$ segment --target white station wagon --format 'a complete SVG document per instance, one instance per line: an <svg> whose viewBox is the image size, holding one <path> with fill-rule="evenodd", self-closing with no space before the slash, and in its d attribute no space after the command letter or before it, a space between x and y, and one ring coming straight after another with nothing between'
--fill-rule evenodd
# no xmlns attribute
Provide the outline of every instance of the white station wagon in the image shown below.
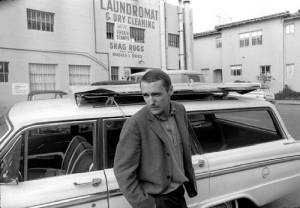
<svg viewBox="0 0 300 208"><path fill-rule="evenodd" d="M75 97L51 100L28 101L15 104L0 120L0 208L73 207L126 208L130 207L120 191L112 169L115 150L124 121L138 111L144 104L137 84L120 86L97 86L74 93ZM192 158L198 187L198 195L193 198L186 198L189 208L226 207L238 208L261 206L300 189L300 143L294 140L287 131L275 107L269 102L238 96L231 96L229 91L244 93L257 88L251 84L231 85L217 85L213 86L197 85L191 86L183 85L174 86L175 92L173 99L183 103L187 111L191 127Z"/></svg>

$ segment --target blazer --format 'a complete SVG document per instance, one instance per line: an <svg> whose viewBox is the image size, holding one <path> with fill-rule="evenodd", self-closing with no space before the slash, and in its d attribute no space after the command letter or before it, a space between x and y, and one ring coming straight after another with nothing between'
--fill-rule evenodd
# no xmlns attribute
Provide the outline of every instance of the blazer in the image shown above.
<svg viewBox="0 0 300 208"><path fill-rule="evenodd" d="M154 207L154 198L151 197L151 194L160 193L169 185L170 179L172 160L169 153L167 136L159 122L148 109L147 106L145 106L125 122L120 135L120 139L117 146L114 161L114 172L118 183L121 190L128 201L134 208L146 208ZM197 190L195 177L191 159L191 154L190 135L188 129L188 122L186 112L184 106L178 102L171 101L172 106L175 108L175 118L180 135L182 139L184 167L185 174L189 181L183 184L189 196L192 197L197 195Z"/></svg>

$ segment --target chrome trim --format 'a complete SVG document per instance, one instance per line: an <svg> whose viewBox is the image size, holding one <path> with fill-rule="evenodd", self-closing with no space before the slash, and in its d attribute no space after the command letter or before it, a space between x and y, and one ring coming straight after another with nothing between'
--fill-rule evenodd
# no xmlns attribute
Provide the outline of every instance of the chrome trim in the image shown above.
<svg viewBox="0 0 300 208"><path fill-rule="evenodd" d="M266 166L292 161L300 159L300 155L292 155L294 156L290 156L279 158L266 160L255 162L244 164L234 166L226 168L210 171L205 172L196 174L196 180L199 180L204 179L210 177L214 177L227 174L232 173L243 171L251 169L260 168Z"/></svg>
<svg viewBox="0 0 300 208"><path fill-rule="evenodd" d="M104 191L99 193L83 196L74 198L66 199L48 203L43 204L39 205L31 206L25 208L63 208L68 207L74 205L78 205L95 202L101 200L108 200L108 196L106 191Z"/></svg>

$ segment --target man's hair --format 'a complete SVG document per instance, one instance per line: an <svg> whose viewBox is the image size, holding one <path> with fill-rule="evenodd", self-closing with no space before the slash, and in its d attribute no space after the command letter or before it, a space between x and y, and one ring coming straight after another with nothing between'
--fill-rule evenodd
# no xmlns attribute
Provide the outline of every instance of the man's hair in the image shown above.
<svg viewBox="0 0 300 208"><path fill-rule="evenodd" d="M152 69L148 71L141 77L140 83L141 85L141 82L145 82L149 83L154 82L161 80L163 81L163 86L165 87L167 91L170 89L171 84L171 80L168 74L159 69Z"/></svg>

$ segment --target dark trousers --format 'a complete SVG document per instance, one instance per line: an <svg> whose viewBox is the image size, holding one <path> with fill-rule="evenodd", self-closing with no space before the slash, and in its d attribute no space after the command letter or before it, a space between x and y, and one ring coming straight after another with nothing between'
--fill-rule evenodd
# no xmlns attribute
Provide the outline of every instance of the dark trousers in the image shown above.
<svg viewBox="0 0 300 208"><path fill-rule="evenodd" d="M155 200L156 208L187 208L186 202L184 196L184 191L185 193L183 186L180 186L180 187L173 191L167 194L162 195L158 195L154 196Z"/></svg>

